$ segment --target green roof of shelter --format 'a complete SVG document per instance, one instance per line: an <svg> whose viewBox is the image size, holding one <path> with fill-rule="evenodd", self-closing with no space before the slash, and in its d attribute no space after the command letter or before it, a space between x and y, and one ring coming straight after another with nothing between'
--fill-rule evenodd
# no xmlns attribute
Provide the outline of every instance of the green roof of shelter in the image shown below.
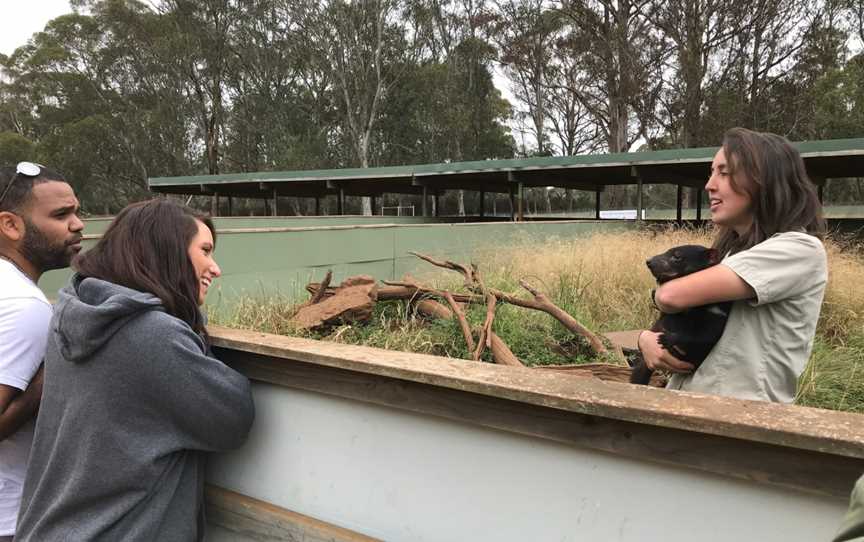
<svg viewBox="0 0 864 542"><path fill-rule="evenodd" d="M594 154L558 157L540 157L380 167L257 172L177 177L157 177L148 179L153 191L191 194L214 193L253 196L277 191L281 195L311 196L337 192L341 189L350 194L369 195L387 192L418 193L424 186L433 189L460 189L508 192L513 182L522 182L528 186L558 186L596 191L609 184L636 184L638 175L644 183L666 183L701 186L707 178L709 165L717 149L714 147L605 154ZM816 180L832 177L864 176L864 138L794 142L804 159L810 173Z"/></svg>

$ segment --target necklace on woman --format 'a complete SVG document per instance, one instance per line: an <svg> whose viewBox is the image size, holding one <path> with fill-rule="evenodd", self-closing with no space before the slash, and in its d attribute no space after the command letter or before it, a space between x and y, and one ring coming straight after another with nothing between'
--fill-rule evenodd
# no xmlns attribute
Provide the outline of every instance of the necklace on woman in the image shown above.
<svg viewBox="0 0 864 542"><path fill-rule="evenodd" d="M15 268L31 282L36 285L36 283L23 269L20 265L11 258L1 253L0 254L0 258L8 262Z"/></svg>

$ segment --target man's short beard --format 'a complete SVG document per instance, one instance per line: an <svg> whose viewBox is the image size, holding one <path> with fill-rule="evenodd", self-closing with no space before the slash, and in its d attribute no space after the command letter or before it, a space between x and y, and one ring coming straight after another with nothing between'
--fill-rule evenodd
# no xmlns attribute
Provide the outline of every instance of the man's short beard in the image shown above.
<svg viewBox="0 0 864 542"><path fill-rule="evenodd" d="M55 269L61 269L69 266L73 255L64 241L53 245L42 231L26 218L23 218L26 228L20 249L20 253L32 264L38 269L43 272Z"/></svg>

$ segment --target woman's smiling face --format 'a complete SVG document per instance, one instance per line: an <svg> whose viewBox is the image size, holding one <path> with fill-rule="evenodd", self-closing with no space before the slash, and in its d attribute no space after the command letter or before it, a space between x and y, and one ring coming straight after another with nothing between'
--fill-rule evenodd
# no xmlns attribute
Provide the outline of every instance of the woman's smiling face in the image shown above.
<svg viewBox="0 0 864 542"><path fill-rule="evenodd" d="M730 168L724 149L721 147L716 153L711 166L711 174L705 186L709 199L712 221L716 224L730 228L742 235L747 232L753 222L752 199L746 191L737 192L732 183ZM736 179L739 186L751 181L747 179Z"/></svg>
<svg viewBox="0 0 864 542"><path fill-rule="evenodd" d="M208 290L213 280L221 275L221 270L213 258L214 242L212 233L208 227L200 220L196 220L198 229L189 246L189 254L190 260L194 268L199 287L199 292L198 301L199 305L203 304Z"/></svg>

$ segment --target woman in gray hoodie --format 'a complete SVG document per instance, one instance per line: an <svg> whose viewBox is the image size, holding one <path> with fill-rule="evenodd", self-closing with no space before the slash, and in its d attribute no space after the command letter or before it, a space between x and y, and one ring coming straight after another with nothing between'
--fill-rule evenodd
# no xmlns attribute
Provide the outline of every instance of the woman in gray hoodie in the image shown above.
<svg viewBox="0 0 864 542"><path fill-rule="evenodd" d="M255 415L248 379L212 357L200 307L210 283L222 273L213 259L215 232L211 221L187 207L165 200L153 200L128 206L116 218L97 245L72 264L77 272L58 296L45 359L45 383L25 485L15 542L90 541L201 541L204 531L203 496L205 452L230 450L243 444Z"/></svg>

